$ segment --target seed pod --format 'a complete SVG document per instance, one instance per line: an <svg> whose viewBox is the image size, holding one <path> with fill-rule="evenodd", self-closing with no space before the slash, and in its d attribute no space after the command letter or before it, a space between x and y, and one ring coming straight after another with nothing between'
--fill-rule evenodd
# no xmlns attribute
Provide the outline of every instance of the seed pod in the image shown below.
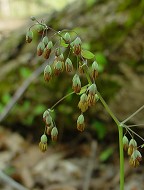
<svg viewBox="0 0 144 190"><path fill-rule="evenodd" d="M81 39L78 37L74 40L73 45L73 52L77 57L81 52Z"/></svg>
<svg viewBox="0 0 144 190"><path fill-rule="evenodd" d="M75 93L79 93L81 89L81 82L79 76L76 74L75 74L72 80L72 89L73 89Z"/></svg>
<svg viewBox="0 0 144 190"><path fill-rule="evenodd" d="M57 128L55 127L53 127L51 131L51 137L52 141L56 141L57 140L58 132Z"/></svg>
<svg viewBox="0 0 144 190"><path fill-rule="evenodd" d="M73 70L73 65L70 59L68 57L65 62L66 73L67 72L72 72Z"/></svg>
<svg viewBox="0 0 144 190"><path fill-rule="evenodd" d="M30 30L28 30L26 34L26 42L29 43L32 41L33 37L33 32Z"/></svg>
<svg viewBox="0 0 144 190"><path fill-rule="evenodd" d="M40 56L42 55L45 48L45 46L43 42L40 42L37 47L37 55Z"/></svg>
<svg viewBox="0 0 144 190"><path fill-rule="evenodd" d="M40 24L38 24L36 28L37 32L42 35L45 28L44 25Z"/></svg>
<svg viewBox="0 0 144 190"><path fill-rule="evenodd" d="M91 74L93 79L96 79L98 75L98 65L96 61L95 60L92 64L91 70Z"/></svg>
<svg viewBox="0 0 144 190"><path fill-rule="evenodd" d="M137 142L133 139L131 139L129 143L128 151L128 155L130 155L131 156L133 152L137 147Z"/></svg>
<svg viewBox="0 0 144 190"><path fill-rule="evenodd" d="M67 31L64 36L64 39L66 43L70 43L71 42L71 38L69 33Z"/></svg>
<svg viewBox="0 0 144 190"><path fill-rule="evenodd" d="M47 36L46 36L42 39L42 43L43 42L45 46L47 46L49 41Z"/></svg>
<svg viewBox="0 0 144 190"><path fill-rule="evenodd" d="M48 81L52 78L52 70L50 66L51 65L47 65L44 70L44 77L45 81L49 82Z"/></svg>
<svg viewBox="0 0 144 190"><path fill-rule="evenodd" d="M124 135L123 138L123 147L125 151L127 151L129 146L129 142L128 138Z"/></svg>
<svg viewBox="0 0 144 190"><path fill-rule="evenodd" d="M56 61L54 65L54 73L57 77L63 70L63 66L65 64L61 61Z"/></svg>
<svg viewBox="0 0 144 190"><path fill-rule="evenodd" d="M85 127L84 118L83 114L82 114L78 117L77 122L77 129L82 132L83 131Z"/></svg>

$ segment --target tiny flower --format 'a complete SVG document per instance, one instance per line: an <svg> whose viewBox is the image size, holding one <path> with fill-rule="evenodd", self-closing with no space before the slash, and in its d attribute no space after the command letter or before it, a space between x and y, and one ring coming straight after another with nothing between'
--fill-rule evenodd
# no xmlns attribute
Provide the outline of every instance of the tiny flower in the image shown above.
<svg viewBox="0 0 144 190"><path fill-rule="evenodd" d="M57 128L55 127L53 127L51 131L51 137L52 141L56 141L57 140L58 132Z"/></svg>
<svg viewBox="0 0 144 190"><path fill-rule="evenodd" d="M72 72L73 70L73 65L70 59L68 57L65 62L66 73L67 72Z"/></svg>
<svg viewBox="0 0 144 190"><path fill-rule="evenodd" d="M63 70L63 66L65 64L61 61L56 61L54 64L54 73L57 77Z"/></svg>
<svg viewBox="0 0 144 190"><path fill-rule="evenodd" d="M47 135L51 135L51 132L54 126L53 121L50 126L46 126L45 131L45 132Z"/></svg>
<svg viewBox="0 0 144 190"><path fill-rule="evenodd" d="M42 39L42 43L43 42L45 46L47 46L49 41L47 36L46 36Z"/></svg>
<svg viewBox="0 0 144 190"><path fill-rule="evenodd" d="M128 155L130 155L131 156L134 151L137 147L137 142L132 138L129 143L128 151Z"/></svg>
<svg viewBox="0 0 144 190"><path fill-rule="evenodd" d="M64 36L64 39L66 43L70 43L71 42L71 38L69 33L67 31Z"/></svg>
<svg viewBox="0 0 144 190"><path fill-rule="evenodd" d="M73 45L73 52L75 55L79 55L81 52L81 39L78 37L74 40Z"/></svg>
<svg viewBox="0 0 144 190"><path fill-rule="evenodd" d="M138 166L140 161L142 160L142 156L140 152L138 150L134 150L130 158L130 161L129 162L131 166L136 167Z"/></svg>
<svg viewBox="0 0 144 190"><path fill-rule="evenodd" d="M60 56L61 53L61 49L60 48L56 48L55 53L55 54L57 57Z"/></svg>
<svg viewBox="0 0 144 190"><path fill-rule="evenodd" d="M72 80L72 89L73 89L75 93L79 93L81 89L81 82L79 76L76 74L75 74Z"/></svg>
<svg viewBox="0 0 144 190"><path fill-rule="evenodd" d="M91 84L93 85L89 86L88 91L88 95L87 102L88 100L88 105L91 106L95 105L96 101L96 95L95 97L96 93L96 88L97 90L96 85L97 84Z"/></svg>
<svg viewBox="0 0 144 190"><path fill-rule="evenodd" d="M42 152L45 152L47 149L47 137L44 133L41 137L41 140L39 144L39 147Z"/></svg>
<svg viewBox="0 0 144 190"><path fill-rule="evenodd" d="M49 115L49 111L47 109L43 114L43 121L46 122L46 119Z"/></svg>
<svg viewBox="0 0 144 190"><path fill-rule="evenodd" d="M53 47L53 43L50 41L49 41L46 47L45 47L43 55L45 59L48 59L50 55L52 47Z"/></svg>
<svg viewBox="0 0 144 190"><path fill-rule="evenodd" d="M45 28L42 24L38 24L36 28L37 32L42 35Z"/></svg>
<svg viewBox="0 0 144 190"><path fill-rule="evenodd" d="M47 126L51 126L53 121L52 122L52 118L49 114L46 118L46 123L45 121L46 125Z"/></svg>
<svg viewBox="0 0 144 190"><path fill-rule="evenodd" d="M88 105L87 98L88 98L86 93L83 93L80 98L80 100L78 104L79 110L80 108L82 112L84 112L88 109Z"/></svg>
<svg viewBox="0 0 144 190"><path fill-rule="evenodd" d="M37 55L40 56L42 55L45 48L45 46L43 42L40 42L37 47Z"/></svg>
<svg viewBox="0 0 144 190"><path fill-rule="evenodd" d="M129 140L128 139L124 134L123 139L123 147L125 151L127 150L129 146Z"/></svg>
<svg viewBox="0 0 144 190"><path fill-rule="evenodd" d="M28 30L26 34L26 42L29 43L32 41L33 37L33 32L30 30Z"/></svg>
<svg viewBox="0 0 144 190"><path fill-rule="evenodd" d="M91 74L93 79L96 79L98 75L98 65L96 61L95 60L92 64L91 70Z"/></svg>
<svg viewBox="0 0 144 190"><path fill-rule="evenodd" d="M83 114L82 114L78 117L77 122L77 129L82 132L83 131L85 127L84 118Z"/></svg>
<svg viewBox="0 0 144 190"><path fill-rule="evenodd" d="M63 62L64 60L64 56L62 52L58 57L58 60Z"/></svg>
<svg viewBox="0 0 144 190"><path fill-rule="evenodd" d="M52 78L52 70L50 66L51 65L47 65L44 70L44 77L45 81L49 82L48 81Z"/></svg>

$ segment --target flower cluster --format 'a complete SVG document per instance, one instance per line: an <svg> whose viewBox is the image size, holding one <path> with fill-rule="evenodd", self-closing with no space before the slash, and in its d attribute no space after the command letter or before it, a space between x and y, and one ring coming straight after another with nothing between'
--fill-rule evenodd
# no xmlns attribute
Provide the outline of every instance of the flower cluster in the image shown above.
<svg viewBox="0 0 144 190"><path fill-rule="evenodd" d="M123 147L126 152L127 150L127 154L131 157L130 158L129 162L131 166L135 167L139 166L139 162L142 160L142 156L140 152L138 150L137 143L135 139L133 138L129 141L127 137L126 136L125 134L123 137Z"/></svg>

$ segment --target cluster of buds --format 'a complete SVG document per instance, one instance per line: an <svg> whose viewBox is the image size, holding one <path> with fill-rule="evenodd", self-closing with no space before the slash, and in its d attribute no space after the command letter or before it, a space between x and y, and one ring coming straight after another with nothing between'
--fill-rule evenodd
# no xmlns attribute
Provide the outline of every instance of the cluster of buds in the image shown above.
<svg viewBox="0 0 144 190"><path fill-rule="evenodd" d="M142 160L142 156L140 152L138 150L137 143L135 139L133 138L129 141L127 137L126 136L125 134L123 137L123 147L126 152L127 150L127 154L131 157L130 158L129 162L131 166L136 167L138 166L140 161Z"/></svg>

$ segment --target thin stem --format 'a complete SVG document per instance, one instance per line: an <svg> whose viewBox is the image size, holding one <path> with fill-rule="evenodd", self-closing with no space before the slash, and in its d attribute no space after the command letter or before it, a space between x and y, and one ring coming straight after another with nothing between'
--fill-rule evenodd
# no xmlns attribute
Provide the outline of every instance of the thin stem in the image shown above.
<svg viewBox="0 0 144 190"><path fill-rule="evenodd" d="M128 128L126 129L130 131L138 137L143 141L144 141L144 138L143 138L135 132L130 128L127 126L124 127Z"/></svg>
<svg viewBox="0 0 144 190"><path fill-rule="evenodd" d="M123 144L123 127L119 126L118 125L119 137L119 144L120 158L120 190L124 190L124 159Z"/></svg>
<svg viewBox="0 0 144 190"><path fill-rule="evenodd" d="M144 105L142 106L136 111L126 119L122 122L120 123L124 124L125 123L133 117L143 109L144 109Z"/></svg>
<svg viewBox="0 0 144 190"><path fill-rule="evenodd" d="M128 128L133 127L135 127L144 126L144 124L135 124L133 125L127 125Z"/></svg>
<svg viewBox="0 0 144 190"><path fill-rule="evenodd" d="M61 101L65 99L69 96L75 93L73 92L70 93L66 95L58 101L50 108L51 110L55 108L54 107L60 103Z"/></svg>

